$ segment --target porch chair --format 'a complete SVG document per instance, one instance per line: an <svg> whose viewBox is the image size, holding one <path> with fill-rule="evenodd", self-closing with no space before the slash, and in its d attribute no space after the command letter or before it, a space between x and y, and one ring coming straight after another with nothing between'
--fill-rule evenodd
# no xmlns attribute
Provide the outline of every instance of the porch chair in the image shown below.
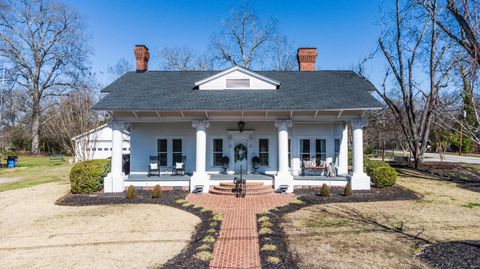
<svg viewBox="0 0 480 269"><path fill-rule="evenodd" d="M325 175L328 177L335 177L336 175L336 170L333 163L333 160L330 156L326 161L326 171Z"/></svg>
<svg viewBox="0 0 480 269"><path fill-rule="evenodd" d="M159 167L158 156L150 156L150 159L148 169L147 177L151 177L149 176L154 175L160 176L160 171Z"/></svg>
<svg viewBox="0 0 480 269"><path fill-rule="evenodd" d="M172 166L173 168L172 175L185 175L185 170L186 156L182 156L181 162L174 162Z"/></svg>

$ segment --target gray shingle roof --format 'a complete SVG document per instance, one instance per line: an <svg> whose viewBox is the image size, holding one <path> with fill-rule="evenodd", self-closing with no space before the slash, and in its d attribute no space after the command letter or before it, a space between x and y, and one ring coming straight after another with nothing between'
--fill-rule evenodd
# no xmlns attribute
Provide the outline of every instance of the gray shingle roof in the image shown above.
<svg viewBox="0 0 480 269"><path fill-rule="evenodd" d="M219 71L149 71L144 73L129 72L124 75L106 87L101 91L108 94L92 108L96 110L121 111L134 111L203 110L233 110L237 111L294 110L361 109L376 108L383 107L370 93L376 89L369 81L362 78L352 71L321 71L309 72L287 71L259 71L258 73L281 82L280 87L276 90L200 90L194 89L194 82L212 75Z"/></svg>

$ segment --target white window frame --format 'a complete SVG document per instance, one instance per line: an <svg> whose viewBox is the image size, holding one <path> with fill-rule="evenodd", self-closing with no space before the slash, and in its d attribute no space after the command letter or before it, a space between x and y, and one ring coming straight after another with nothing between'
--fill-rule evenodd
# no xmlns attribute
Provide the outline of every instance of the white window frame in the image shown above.
<svg viewBox="0 0 480 269"><path fill-rule="evenodd" d="M215 165L215 161L214 156L215 152L214 151L214 140L218 139L222 140L222 157L227 155L225 153L227 143L228 143L226 138L223 136L212 136L210 139L210 149L209 154L211 158L211 162L210 164L211 168L220 168L224 167L222 165L218 166Z"/></svg>
<svg viewBox="0 0 480 269"><path fill-rule="evenodd" d="M267 139L268 144L268 152L267 150L268 158L267 157L268 164L266 165L260 165L261 167L270 168L271 166L271 152L272 146L271 148L272 138L269 136L259 136L258 138L257 136L256 143L257 155L260 159L260 140L263 139Z"/></svg>
<svg viewBox="0 0 480 269"><path fill-rule="evenodd" d="M185 141L186 141L184 136L174 136L168 135L170 136L155 136L154 139L154 143L156 144L158 139L166 139L167 141L167 166L160 167L165 169L162 171L167 171L167 174L171 173L171 169L173 164L173 139L178 139L182 140L182 156L185 156ZM154 154L158 154L157 149L156 147Z"/></svg>

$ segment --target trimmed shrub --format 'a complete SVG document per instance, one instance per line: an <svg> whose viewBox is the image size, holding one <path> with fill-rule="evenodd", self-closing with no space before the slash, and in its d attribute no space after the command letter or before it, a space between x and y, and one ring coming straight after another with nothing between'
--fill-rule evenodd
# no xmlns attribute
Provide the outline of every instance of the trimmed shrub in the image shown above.
<svg viewBox="0 0 480 269"><path fill-rule="evenodd" d="M268 228L273 226L273 225L272 223L268 221L265 221L260 223L260 227L264 228Z"/></svg>
<svg viewBox="0 0 480 269"><path fill-rule="evenodd" d="M271 244L268 244L264 245L261 249L261 251L276 251L277 249L277 247L275 245Z"/></svg>
<svg viewBox="0 0 480 269"><path fill-rule="evenodd" d="M258 233L260 234L258 235L263 235L272 234L273 231L269 228L268 228L264 227L266 228L261 228Z"/></svg>
<svg viewBox="0 0 480 269"><path fill-rule="evenodd" d="M206 244L205 244L201 245L202 246L196 248L196 250L202 251L206 250L210 250L211 246L210 248L210 245Z"/></svg>
<svg viewBox="0 0 480 269"><path fill-rule="evenodd" d="M270 220L269 217L265 216L263 216L259 218L258 221L258 222L269 221Z"/></svg>
<svg viewBox="0 0 480 269"><path fill-rule="evenodd" d="M211 261L213 258L213 256L211 252L207 251L201 251L197 253L193 256L196 258L203 261Z"/></svg>
<svg viewBox="0 0 480 269"><path fill-rule="evenodd" d="M215 237L211 236L205 236L202 240L202 242L207 243L214 243L215 241Z"/></svg>
<svg viewBox="0 0 480 269"><path fill-rule="evenodd" d="M220 213L215 213L213 217L212 216L212 220L217 221L221 221L222 219L222 214Z"/></svg>
<svg viewBox="0 0 480 269"><path fill-rule="evenodd" d="M126 198L129 199L135 199L136 197L137 196L135 187L132 185L131 184L128 188Z"/></svg>
<svg viewBox="0 0 480 269"><path fill-rule="evenodd" d="M352 187L351 183L347 183L344 190L344 196L351 196L352 194Z"/></svg>
<svg viewBox="0 0 480 269"><path fill-rule="evenodd" d="M390 187L394 185L396 181L397 177L397 173L395 169L389 166L381 166L374 169L373 170L371 176L373 182L375 187L379 188Z"/></svg>
<svg viewBox="0 0 480 269"><path fill-rule="evenodd" d="M277 257L273 256L269 256L267 259L267 262L271 264L278 264L281 260Z"/></svg>
<svg viewBox="0 0 480 269"><path fill-rule="evenodd" d="M154 188L152 194L152 198L160 198L161 196L161 186L157 184Z"/></svg>
<svg viewBox="0 0 480 269"><path fill-rule="evenodd" d="M330 189L326 183L325 182L322 186L320 194L320 196L326 197L330 197Z"/></svg>
<svg viewBox="0 0 480 269"><path fill-rule="evenodd" d="M390 167L390 165L389 164L384 162L378 161L368 160L370 161L365 162L365 170L368 176L372 177L373 170L379 167Z"/></svg>
<svg viewBox="0 0 480 269"><path fill-rule="evenodd" d="M103 190L103 185L104 177L106 177L110 169L110 160L104 159L97 160L91 160L78 163L73 166L71 170L69 175L71 187L71 192L75 194L84 193L90 193Z"/></svg>

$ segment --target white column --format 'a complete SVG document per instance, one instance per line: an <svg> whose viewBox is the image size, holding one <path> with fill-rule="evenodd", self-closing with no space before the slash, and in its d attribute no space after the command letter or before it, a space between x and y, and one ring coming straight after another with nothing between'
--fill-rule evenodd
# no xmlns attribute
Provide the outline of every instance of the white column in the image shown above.
<svg viewBox="0 0 480 269"><path fill-rule="evenodd" d="M292 126L292 121L288 120L280 120L275 122L275 125L278 129L278 171L275 177L275 189L277 190L280 185L289 185L288 192L293 192L293 177L290 173L288 169L288 128Z"/></svg>
<svg viewBox="0 0 480 269"><path fill-rule="evenodd" d="M124 122L118 121L114 120L111 124L112 132L112 147L111 168L111 172L104 179L104 192L124 192L124 175L122 171L122 146Z"/></svg>
<svg viewBox="0 0 480 269"><path fill-rule="evenodd" d="M363 128L366 123L364 119L358 119L356 120L352 120L353 142L352 148L353 166L353 175L349 178L352 184L352 188L357 190L362 189L370 189L370 179L363 171Z"/></svg>
<svg viewBox="0 0 480 269"><path fill-rule="evenodd" d="M344 122L343 126L342 137L340 143L339 159L338 170L338 174L341 175L346 175L348 172L348 124Z"/></svg>
<svg viewBox="0 0 480 269"><path fill-rule="evenodd" d="M190 189L193 190L196 185L203 185L203 191L208 193L209 186L209 182L210 176L206 172L206 130L209 126L209 121L199 121L196 120L192 122L192 126L196 129L196 167L192 177L191 178L191 184Z"/></svg>

